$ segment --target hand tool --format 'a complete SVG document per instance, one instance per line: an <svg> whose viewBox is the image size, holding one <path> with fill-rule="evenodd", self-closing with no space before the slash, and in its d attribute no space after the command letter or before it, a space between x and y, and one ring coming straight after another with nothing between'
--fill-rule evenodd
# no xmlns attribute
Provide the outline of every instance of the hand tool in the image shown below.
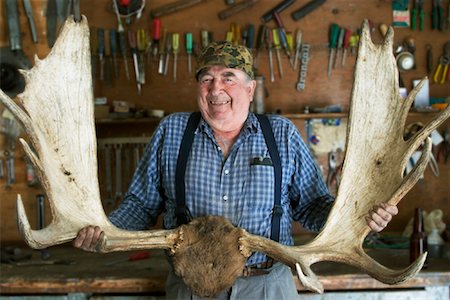
<svg viewBox="0 0 450 300"><path fill-rule="evenodd" d="M327 74L329 78L331 75L331 69L335 59L336 51L336 45L339 32L339 27L336 23L332 23L330 27L330 33L329 56Z"/></svg>
<svg viewBox="0 0 450 300"><path fill-rule="evenodd" d="M138 95L141 95L141 86L139 69L139 65L136 46L136 33L133 31L129 30L128 33L128 38L130 49L132 54L134 67L135 73L136 84L137 84Z"/></svg>
<svg viewBox="0 0 450 300"><path fill-rule="evenodd" d="M115 147L115 199L116 201L122 197L122 145L120 144L116 144Z"/></svg>
<svg viewBox="0 0 450 300"><path fill-rule="evenodd" d="M272 20L274 12L275 13L280 13L291 5L296 1L294 0L286 0L281 2L270 10L265 13L261 18L262 22L268 23L271 19Z"/></svg>
<svg viewBox="0 0 450 300"><path fill-rule="evenodd" d="M300 91L304 90L306 86L306 80L308 65L310 57L310 45L308 44L303 43L302 45L301 54L301 60L302 62L299 73L299 77L296 86L296 90Z"/></svg>
<svg viewBox="0 0 450 300"><path fill-rule="evenodd" d="M129 81L130 79L129 69L128 65L127 54L126 48L125 35L124 31L118 31L119 37L119 47L121 54L123 58L124 66L126 77Z"/></svg>
<svg viewBox="0 0 450 300"><path fill-rule="evenodd" d="M121 259L109 262L104 265L109 266L110 266L123 262L132 261L136 261L146 259L150 257L150 252L147 250L143 250L141 251L136 251L129 254L127 258L123 259Z"/></svg>
<svg viewBox="0 0 450 300"><path fill-rule="evenodd" d="M258 0L244 0L231 6L219 12L218 15L219 19L224 20L233 15L253 6Z"/></svg>
<svg viewBox="0 0 450 300"><path fill-rule="evenodd" d="M232 43L233 41L233 32L231 31L227 31L225 38L225 41Z"/></svg>
<svg viewBox="0 0 450 300"><path fill-rule="evenodd" d="M296 36L296 43L294 61L294 70L296 70L298 65L299 58L301 50L302 38L302 31L299 29L297 29Z"/></svg>
<svg viewBox="0 0 450 300"><path fill-rule="evenodd" d="M145 84L146 80L145 75L145 52L147 48L147 43L146 39L147 39L144 29L141 28L137 30L136 42L136 46L139 53L139 57L138 61L139 67L139 81L141 85Z"/></svg>
<svg viewBox="0 0 450 300"><path fill-rule="evenodd" d="M263 24L262 23L259 27L258 32L256 48L256 52L254 62L254 68L257 70L260 57L259 58L262 49L264 46L264 41L266 40L267 36L266 32L267 30L267 26Z"/></svg>
<svg viewBox="0 0 450 300"><path fill-rule="evenodd" d="M419 19L419 29L422 31L424 28L424 24L425 14L423 8L423 6L424 0L415 0L413 10L412 8L411 15L411 30L415 30L416 28L416 22L417 16Z"/></svg>
<svg viewBox="0 0 450 300"><path fill-rule="evenodd" d="M427 61L426 65L427 69L427 74L430 75L433 69L433 63L432 46L429 44L426 45L427 57Z"/></svg>
<svg viewBox="0 0 450 300"><path fill-rule="evenodd" d="M24 157L26 170L26 178L27 186L32 187L34 187L38 185L39 181L37 176L36 171L33 165L28 157Z"/></svg>
<svg viewBox="0 0 450 300"><path fill-rule="evenodd" d="M240 25L236 23L231 23L230 26L230 31L232 34L232 38L231 42L237 45L241 44L241 32Z"/></svg>
<svg viewBox="0 0 450 300"><path fill-rule="evenodd" d="M434 74L433 79L435 83L444 84L446 80L448 69L450 62L450 42L447 42L444 47L444 54L440 57L439 62L439 63ZM442 76L439 78L440 74ZM442 75L441 73L442 70Z"/></svg>
<svg viewBox="0 0 450 300"><path fill-rule="evenodd" d="M442 0L433 0L432 15L432 29L438 29L442 31L444 26L444 18L443 5Z"/></svg>
<svg viewBox="0 0 450 300"><path fill-rule="evenodd" d="M39 42L38 41L36 29L35 24L32 7L30 1L31 0L23 0L24 6L31 32L32 40L35 43Z"/></svg>
<svg viewBox="0 0 450 300"><path fill-rule="evenodd" d="M172 48L174 57L173 70L173 78L174 82L176 82L177 74L177 61L179 46L179 34L177 33L173 33L172 36Z"/></svg>
<svg viewBox="0 0 450 300"><path fill-rule="evenodd" d="M269 59L269 64L270 78L271 82L274 82L275 80L273 62L272 48L273 42L273 34L271 29L267 28L266 29L265 31L266 35L266 46L268 51Z"/></svg>
<svg viewBox="0 0 450 300"><path fill-rule="evenodd" d="M152 10L150 13L153 18L158 17L179 11L190 7L199 4L206 2L208 0L179 0L165 5L163 5Z"/></svg>
<svg viewBox="0 0 450 300"><path fill-rule="evenodd" d="M100 70L99 75L99 80L103 81L104 79L104 70L105 66L104 65L105 45L105 40L104 29L102 28L98 28L97 31L97 51L99 62L99 66Z"/></svg>
<svg viewBox="0 0 450 300"><path fill-rule="evenodd" d="M41 229L45 228L45 196L42 194L38 194L37 196L36 194L37 210L36 208L37 214L37 219L36 217L37 223L37 230L41 230ZM48 260L51 256L49 251L47 250L49 249L43 248L45 249L40 249L41 257L42 260Z"/></svg>
<svg viewBox="0 0 450 300"><path fill-rule="evenodd" d="M273 28L272 31L272 35L274 48L276 53L277 63L279 73L279 77L282 78L283 76L283 71L280 53L280 51L281 45L280 47L279 31L275 28Z"/></svg>
<svg viewBox="0 0 450 300"><path fill-rule="evenodd" d="M159 43L161 36L161 21L159 18L155 18L154 20L153 18L153 28L152 32L153 46L153 52L152 50L153 56L153 60L156 61L156 58L158 54L158 49Z"/></svg>
<svg viewBox="0 0 450 300"><path fill-rule="evenodd" d="M110 35L106 32L105 31L104 40L104 76L107 86L111 87L112 85L112 70L111 72L113 62L112 61L110 43Z"/></svg>
<svg viewBox="0 0 450 300"><path fill-rule="evenodd" d="M311 1L306 4L299 9L295 11L291 14L291 16L293 19L293 20L297 21L305 16L314 10L325 2L327 0L315 0Z"/></svg>
<svg viewBox="0 0 450 300"><path fill-rule="evenodd" d="M7 189L11 188L12 184L14 184L16 181L15 176L14 157L14 151L5 150L4 154L6 158L6 166L7 182L6 187Z"/></svg>
<svg viewBox="0 0 450 300"><path fill-rule="evenodd" d="M445 165L448 161L448 160L450 153L449 134L448 128L447 128L442 135L443 137L443 141L436 147L438 148L437 150L436 161L439 163L441 159L441 155L444 160Z"/></svg>
<svg viewBox="0 0 450 300"><path fill-rule="evenodd" d="M345 35L345 28L341 27L339 30L338 41L336 47L336 56L333 63L333 69L334 67L335 69L339 54L339 50L342 49L344 37Z"/></svg>
<svg viewBox="0 0 450 300"><path fill-rule="evenodd" d="M112 167L111 169L112 163L111 148L109 144L105 144L104 147L104 160L105 164L104 165L105 169L106 193L106 197L105 201L107 206L112 206L114 203L113 196L112 171Z"/></svg>
<svg viewBox="0 0 450 300"><path fill-rule="evenodd" d="M248 49L249 49L252 54L255 46L254 44L255 40L254 36L255 34L255 29L253 24L249 24L247 27L246 34L245 44Z"/></svg>
<svg viewBox="0 0 450 300"><path fill-rule="evenodd" d="M169 66L171 52L172 50L172 34L170 33L168 33L166 39L165 57L164 70L164 75L167 75Z"/></svg>
<svg viewBox="0 0 450 300"><path fill-rule="evenodd" d="M349 46L350 37L351 35L351 31L347 28L346 30L345 28L345 33L343 45L343 51L341 65L343 67L345 66L347 54Z"/></svg>
<svg viewBox="0 0 450 300"><path fill-rule="evenodd" d="M192 71L192 61L191 63L192 57L192 53L193 45L192 34L193 33L189 32L185 34L186 44L186 50L188 61L188 72L191 73Z"/></svg>
<svg viewBox="0 0 450 300"><path fill-rule="evenodd" d="M56 0L48 0L47 2L46 19L47 20L46 25L47 38L48 48L52 48L56 40L57 24L57 7Z"/></svg>
<svg viewBox="0 0 450 300"><path fill-rule="evenodd" d="M164 74L164 58L166 43L167 38L167 34L166 29L164 29L162 37L162 40L160 40L159 45L159 59L158 70L158 74Z"/></svg>
<svg viewBox="0 0 450 300"><path fill-rule="evenodd" d="M202 30L201 33L201 40L202 48L204 48L208 46L210 42L210 38L209 38L210 36L208 31L206 30Z"/></svg>
<svg viewBox="0 0 450 300"><path fill-rule="evenodd" d="M119 74L117 61L117 57L116 52L117 54L117 34L115 29L111 28L109 30L109 35L110 53L112 58L114 73L114 77L117 78L118 78Z"/></svg>
<svg viewBox="0 0 450 300"><path fill-rule="evenodd" d="M275 12L274 14L274 18L277 24L278 28L279 36L281 43L282 46L288 58L290 64L294 69L293 61L287 42L286 35L286 31L282 21L278 13Z"/></svg>

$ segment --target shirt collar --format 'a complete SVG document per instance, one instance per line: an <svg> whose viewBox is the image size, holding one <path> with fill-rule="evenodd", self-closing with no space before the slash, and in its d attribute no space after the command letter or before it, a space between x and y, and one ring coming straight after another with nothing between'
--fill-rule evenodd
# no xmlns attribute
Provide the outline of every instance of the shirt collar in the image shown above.
<svg viewBox="0 0 450 300"><path fill-rule="evenodd" d="M249 112L248 116L244 124L243 129L242 131L250 133L255 133L259 131L257 130L261 130L260 127L259 122L254 113L250 112ZM206 121L202 118L200 119L199 125L195 131L196 134L200 132L204 132L211 133L212 135L212 131L210 127Z"/></svg>

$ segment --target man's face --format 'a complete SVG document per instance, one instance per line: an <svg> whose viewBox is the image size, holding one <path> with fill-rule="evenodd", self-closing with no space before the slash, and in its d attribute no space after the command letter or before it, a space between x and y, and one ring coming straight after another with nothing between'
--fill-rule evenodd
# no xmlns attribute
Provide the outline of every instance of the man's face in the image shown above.
<svg viewBox="0 0 450 300"><path fill-rule="evenodd" d="M213 130L228 131L240 129L243 125L247 117L255 88L256 84L255 80L250 80L246 73L240 70L229 68L222 66L213 66L200 73L198 81L198 105L203 117L212 128Z"/></svg>

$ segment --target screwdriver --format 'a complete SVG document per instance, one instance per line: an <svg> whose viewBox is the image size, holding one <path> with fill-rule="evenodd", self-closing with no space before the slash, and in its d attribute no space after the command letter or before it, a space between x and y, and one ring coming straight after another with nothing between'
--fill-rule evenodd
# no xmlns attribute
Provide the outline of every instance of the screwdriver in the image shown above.
<svg viewBox="0 0 450 300"><path fill-rule="evenodd" d="M152 53L153 55L153 60L156 61L156 59L158 52L158 48L161 32L161 21L159 18L155 18L154 20L153 18L153 29L152 33L153 45L153 49Z"/></svg>
<svg viewBox="0 0 450 300"><path fill-rule="evenodd" d="M347 53L349 47L349 43L351 34L351 32L347 27L345 30L345 33L343 45L343 51L341 65L343 67L345 66Z"/></svg>
<svg viewBox="0 0 450 300"><path fill-rule="evenodd" d="M266 40L266 36L267 26L265 25L260 25L258 31L257 43L256 48L256 52L254 62L254 66L256 70L258 68L259 56L264 45L264 41Z"/></svg>
<svg viewBox="0 0 450 300"><path fill-rule="evenodd" d="M173 33L172 36L172 47L174 56L173 73L173 78L174 82L176 82L177 72L177 58L179 46L179 34L177 33Z"/></svg>
<svg viewBox="0 0 450 300"><path fill-rule="evenodd" d="M191 32L187 32L185 38L186 36L186 51L188 59L188 72L191 73L192 71L192 64L191 59L193 47L192 33Z"/></svg>
<svg viewBox="0 0 450 300"><path fill-rule="evenodd" d="M301 51L302 37L302 31L299 29L297 29L296 38L295 56L294 59L294 70L296 70L298 65L299 57Z"/></svg>
<svg viewBox="0 0 450 300"><path fill-rule="evenodd" d="M335 69L339 54L339 50L342 49L344 37L345 35L345 27L344 29L343 27L339 29L339 33L338 40L336 47L336 56L333 65L333 69L334 67Z"/></svg>
<svg viewBox="0 0 450 300"><path fill-rule="evenodd" d="M280 78L284 77L283 76L283 70L281 61L280 50L281 46L280 45L279 33L278 29L274 28L272 30L272 35L273 43L276 53L278 69Z"/></svg>
<svg viewBox="0 0 450 300"><path fill-rule="evenodd" d="M139 66L139 81L141 84L145 84L145 52L147 43L146 42L146 37L145 30L141 28L142 29L138 29L137 34L137 49L139 53L139 58L138 62Z"/></svg>
<svg viewBox="0 0 450 300"><path fill-rule="evenodd" d="M327 73L328 77L332 76L331 75L331 68L332 68L336 53L336 48L337 40L339 32L339 27L337 24L333 23L330 28L330 36L329 55L329 59Z"/></svg>
<svg viewBox="0 0 450 300"><path fill-rule="evenodd" d="M280 40L283 48L284 49L287 56L292 67L294 67L291 55L287 42L287 37L286 39L287 34L281 19L278 13L274 12L274 14L273 15L278 27L279 37Z"/></svg>
<svg viewBox="0 0 450 300"><path fill-rule="evenodd" d="M136 34L132 31L128 30L128 37L131 53L132 51L133 61L134 65L136 82L139 96L141 93L141 87L139 70L139 66L137 54L136 43Z"/></svg>
<svg viewBox="0 0 450 300"><path fill-rule="evenodd" d="M100 70L99 78L102 82L104 78L104 56L105 52L104 39L104 29L102 28L98 28L97 31L98 52L100 69Z"/></svg>
<svg viewBox="0 0 450 300"><path fill-rule="evenodd" d="M165 52L166 50L165 56L166 54L165 58L164 71L164 75L167 75L168 71L169 64L171 51L172 45L172 37L171 33L168 33L166 37L166 47Z"/></svg>
<svg viewBox="0 0 450 300"><path fill-rule="evenodd" d="M119 31L119 47L121 54L123 58L125 71L126 77L129 81L130 79L129 71L128 67L127 54L126 49L125 36L124 31Z"/></svg>
<svg viewBox="0 0 450 300"><path fill-rule="evenodd" d="M115 29L111 28L110 30L109 28L110 44L110 50L113 63L114 75L115 78L118 78L119 74L117 62L116 51L117 53L117 34Z"/></svg>
<svg viewBox="0 0 450 300"><path fill-rule="evenodd" d="M273 59L272 50L273 38L272 29L271 31L268 27L265 31L266 33L266 44L269 56L269 64L270 76L271 82L274 82L275 80L273 64Z"/></svg>
<svg viewBox="0 0 450 300"><path fill-rule="evenodd" d="M252 54L254 47L254 30L255 32L254 25L252 24L250 24L247 26L245 44L246 46L250 51Z"/></svg>
<svg viewBox="0 0 450 300"><path fill-rule="evenodd" d="M159 43L159 61L158 70L158 74L164 74L164 59L165 45L167 37L167 33L165 28L164 30L161 42L160 40Z"/></svg>

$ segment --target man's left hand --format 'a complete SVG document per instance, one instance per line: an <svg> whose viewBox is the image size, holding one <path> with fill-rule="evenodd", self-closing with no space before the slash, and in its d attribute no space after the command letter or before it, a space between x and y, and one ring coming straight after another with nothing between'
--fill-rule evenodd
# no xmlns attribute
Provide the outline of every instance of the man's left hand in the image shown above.
<svg viewBox="0 0 450 300"><path fill-rule="evenodd" d="M385 203L380 203L379 205L375 205L369 212L369 214L367 218L367 222L372 231L379 232L383 230L392 219L393 216L397 215L398 211L397 206Z"/></svg>

